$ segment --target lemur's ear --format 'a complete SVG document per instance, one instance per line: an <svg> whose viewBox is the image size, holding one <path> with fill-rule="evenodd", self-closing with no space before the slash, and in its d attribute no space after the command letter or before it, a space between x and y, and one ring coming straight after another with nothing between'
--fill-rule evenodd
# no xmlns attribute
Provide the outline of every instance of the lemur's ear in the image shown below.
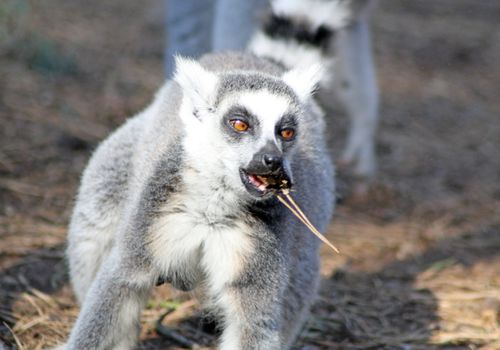
<svg viewBox="0 0 500 350"><path fill-rule="evenodd" d="M196 61L178 56L175 57L176 71L173 79L182 87L184 93L191 101L196 108L208 108L212 106L215 95L215 89L218 82L218 77L213 73L205 69Z"/></svg>
<svg viewBox="0 0 500 350"><path fill-rule="evenodd" d="M288 84L295 92L301 101L304 102L313 94L317 86L323 75L324 71L322 65L318 64L314 64L306 67L298 67L291 70L285 73L282 78L284 82Z"/></svg>

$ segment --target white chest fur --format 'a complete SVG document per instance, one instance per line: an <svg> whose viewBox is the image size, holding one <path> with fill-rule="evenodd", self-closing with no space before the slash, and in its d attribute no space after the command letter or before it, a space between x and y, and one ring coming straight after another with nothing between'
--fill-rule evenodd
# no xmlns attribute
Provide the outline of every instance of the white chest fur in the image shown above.
<svg viewBox="0 0 500 350"><path fill-rule="evenodd" d="M249 225L234 216L238 214L234 201L233 194L227 193L222 189L218 190L211 190L194 192L186 191L173 195L161 212L166 213L155 220L150 233L149 247L156 265L167 275L172 273L195 274L201 270L207 278L208 287L215 292L221 289L224 285L238 276L244 266L246 258L252 253L251 229Z"/></svg>

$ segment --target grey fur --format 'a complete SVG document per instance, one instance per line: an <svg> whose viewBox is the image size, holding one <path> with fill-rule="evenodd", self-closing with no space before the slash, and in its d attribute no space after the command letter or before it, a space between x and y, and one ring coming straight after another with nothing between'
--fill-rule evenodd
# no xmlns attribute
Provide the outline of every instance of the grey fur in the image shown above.
<svg viewBox="0 0 500 350"><path fill-rule="evenodd" d="M318 249L319 241L289 212L274 198L258 200L252 197L225 172L229 171L222 162L219 169L202 168L203 159L193 163L184 141L189 133L180 117L181 105L187 94L176 82L168 82L160 91L151 105L116 131L97 149L84 173L70 227L67 255L70 265L71 281L82 307L66 349L133 349L138 333L140 312L159 276L185 291L204 284L207 293L207 306L222 317L224 324L221 349L235 349L235 343L242 349L289 349L305 319L317 289L319 272ZM292 89L279 80L284 72L282 67L251 55L233 54L207 55L200 62L222 79L221 89L237 94L244 90L263 89L289 98L291 109L296 113L300 131L294 146L283 151L289 159L295 183L293 196L320 231L326 231L333 209L333 168L323 140L324 123L319 109L312 99L300 104ZM200 245L179 255L165 271L161 253L152 248L169 249L156 241L177 233L174 226L160 226L175 219L179 223L193 223L193 229L176 238L190 240L189 235L209 233ZM219 253L214 247L220 247L221 260L240 245L238 240L226 245L225 240L209 242L215 236L228 234L227 239L237 236L249 241L249 255L241 256L235 252L232 262L242 266L231 279L218 286L217 267L233 269L219 261L214 271L210 264ZM223 92L217 91L219 102L224 100ZM191 188L193 178L200 188ZM226 79L237 83L225 84ZM254 88L248 85L255 80Z"/></svg>
<svg viewBox="0 0 500 350"><path fill-rule="evenodd" d="M244 76L238 73L230 73L222 75L217 96L215 106L229 93L239 92L247 90L259 90L266 89L278 95L283 95L288 97L295 103L299 103L294 93L290 87L277 79L261 73L250 73L249 76Z"/></svg>

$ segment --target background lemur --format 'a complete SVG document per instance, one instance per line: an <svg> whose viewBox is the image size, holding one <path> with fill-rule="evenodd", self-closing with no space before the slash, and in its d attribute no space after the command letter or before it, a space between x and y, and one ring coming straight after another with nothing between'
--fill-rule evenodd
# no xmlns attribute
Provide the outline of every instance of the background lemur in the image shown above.
<svg viewBox="0 0 500 350"><path fill-rule="evenodd" d="M346 146L340 160L343 164L351 164L355 175L365 178L373 177L376 171L375 136L378 118L378 92L371 45L369 19L375 0L271 0L272 12L261 29L253 37L249 45L249 50L257 55L271 58L290 67L309 64L322 63L330 74L326 75L322 79L322 85L332 89L348 115L351 123Z"/></svg>
<svg viewBox="0 0 500 350"><path fill-rule="evenodd" d="M132 349L137 338L140 312L157 280L161 277L184 291L199 287L205 291L208 306L222 318L223 326L220 348L225 350L246 349L288 349L304 321L318 284L318 241L273 195L267 180L286 179L293 183L294 196L314 224L323 232L327 228L333 209L333 168L323 140L324 123L322 113L310 96L321 75L317 66L287 71L271 61L244 54L206 55L200 62L178 59L175 79L162 88L151 105L112 134L95 152L84 174L70 226L68 256L72 284L82 307L66 348L73 349Z"/></svg>

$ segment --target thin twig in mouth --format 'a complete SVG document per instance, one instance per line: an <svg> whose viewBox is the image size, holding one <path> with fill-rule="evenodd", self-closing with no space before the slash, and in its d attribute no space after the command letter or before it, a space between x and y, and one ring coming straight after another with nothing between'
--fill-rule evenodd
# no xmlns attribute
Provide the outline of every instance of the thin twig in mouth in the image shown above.
<svg viewBox="0 0 500 350"><path fill-rule="evenodd" d="M305 226L309 228L311 232L317 236L320 240L326 244L333 250L337 253L340 251L324 236L318 231L306 216L297 204L290 195L288 189L283 189L281 193L276 193L276 196L280 202L284 204ZM280 195L283 194L284 198ZM287 198L288 202L284 199Z"/></svg>

